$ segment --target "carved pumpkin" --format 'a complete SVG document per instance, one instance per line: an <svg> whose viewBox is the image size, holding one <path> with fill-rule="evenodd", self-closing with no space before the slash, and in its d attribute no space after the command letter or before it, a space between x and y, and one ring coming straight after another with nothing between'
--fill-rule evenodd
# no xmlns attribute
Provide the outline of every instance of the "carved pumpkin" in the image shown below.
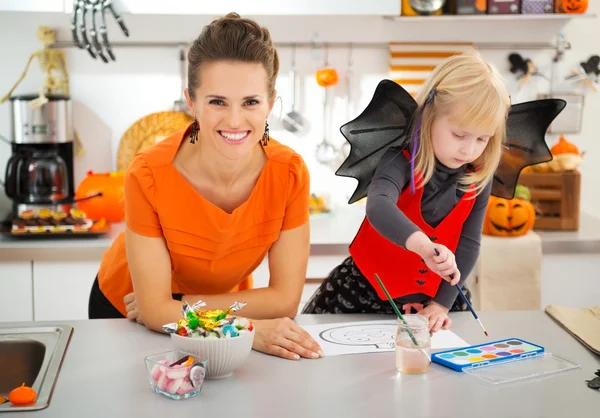
<svg viewBox="0 0 600 418"><path fill-rule="evenodd" d="M487 235L498 236L521 236L527 234L532 228L535 222L535 210L530 200L530 194L529 189L522 185L518 185L514 198L509 200L490 195L482 232Z"/></svg>
<svg viewBox="0 0 600 418"><path fill-rule="evenodd" d="M556 5L556 12L560 13L571 14L582 14L586 12L588 8L588 0L557 0Z"/></svg>
<svg viewBox="0 0 600 418"><path fill-rule="evenodd" d="M569 154L575 154L579 155L579 151L578 147L574 144L568 141L561 135L557 143L551 147L551 151L552 155Z"/></svg>
<svg viewBox="0 0 600 418"><path fill-rule="evenodd" d="M337 71L334 68L328 67L320 69L316 72L316 79L319 86L325 87L329 87L333 86L337 84L339 79Z"/></svg>
<svg viewBox="0 0 600 418"><path fill-rule="evenodd" d="M124 218L124 172L98 173L94 173L90 171L78 186L76 193L76 200L102 192L102 196L78 202L77 206L80 210L84 211L89 219L95 220L99 220L103 218L110 222L121 222Z"/></svg>

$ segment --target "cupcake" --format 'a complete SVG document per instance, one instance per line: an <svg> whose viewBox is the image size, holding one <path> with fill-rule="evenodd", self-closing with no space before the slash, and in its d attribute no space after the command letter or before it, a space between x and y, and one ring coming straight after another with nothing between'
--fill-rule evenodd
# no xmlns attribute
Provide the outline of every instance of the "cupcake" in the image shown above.
<svg viewBox="0 0 600 418"><path fill-rule="evenodd" d="M85 220L86 216L86 213L78 209L72 208L69 213L72 218L76 220Z"/></svg>
<svg viewBox="0 0 600 418"><path fill-rule="evenodd" d="M65 212L61 211L53 211L52 213L52 217L54 221L60 222L64 220L67 216L67 215Z"/></svg>
<svg viewBox="0 0 600 418"><path fill-rule="evenodd" d="M37 215L38 219L44 220L48 220L50 219L52 215L52 211L49 209L43 208L45 209L42 209L38 210Z"/></svg>
<svg viewBox="0 0 600 418"><path fill-rule="evenodd" d="M22 211L19 213L19 217L22 219L27 220L33 219L35 215L35 213L33 210L29 209L29 210Z"/></svg>

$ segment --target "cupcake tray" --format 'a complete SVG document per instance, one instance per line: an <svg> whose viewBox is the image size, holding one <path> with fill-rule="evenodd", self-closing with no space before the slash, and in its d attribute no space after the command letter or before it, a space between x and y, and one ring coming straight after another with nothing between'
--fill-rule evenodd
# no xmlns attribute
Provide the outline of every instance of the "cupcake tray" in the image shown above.
<svg viewBox="0 0 600 418"><path fill-rule="evenodd" d="M110 229L110 225L103 221L103 225L86 218L84 213L79 211L67 214L64 213L56 218L47 215L42 217L30 213L27 217L21 216L14 219L3 222L0 226L0 235L18 237L49 236L96 236L106 234ZM74 214L79 215L75 218Z"/></svg>

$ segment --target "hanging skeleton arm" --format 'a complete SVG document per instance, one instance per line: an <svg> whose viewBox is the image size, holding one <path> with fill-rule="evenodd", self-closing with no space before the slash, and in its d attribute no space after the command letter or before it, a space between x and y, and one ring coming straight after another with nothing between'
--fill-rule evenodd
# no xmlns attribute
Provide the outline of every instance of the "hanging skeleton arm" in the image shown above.
<svg viewBox="0 0 600 418"><path fill-rule="evenodd" d="M114 62L116 59L111 47L108 37L106 22L106 9L110 12L120 27L125 36L129 36L129 32L122 18L116 11L113 6L113 0L73 0L74 7L71 28L73 43L81 49L86 49L93 58L99 57L106 63L110 62L103 52L105 51ZM100 21L99 29L97 25L98 14Z"/></svg>

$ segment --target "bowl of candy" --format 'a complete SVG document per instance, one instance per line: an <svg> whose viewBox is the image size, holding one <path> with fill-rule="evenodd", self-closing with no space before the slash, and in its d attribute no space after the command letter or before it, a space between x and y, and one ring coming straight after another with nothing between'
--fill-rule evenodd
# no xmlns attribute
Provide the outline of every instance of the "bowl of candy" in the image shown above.
<svg viewBox="0 0 600 418"><path fill-rule="evenodd" d="M151 387L155 392L176 400L183 399L198 395L200 392L206 375L207 361L197 358L189 353L179 350L172 350L145 357L145 362Z"/></svg>
<svg viewBox="0 0 600 418"><path fill-rule="evenodd" d="M245 303L236 302L226 310L200 310L206 303L199 301L192 306L184 302L182 310L183 318L177 322L168 324L162 327L164 331L169 332L174 346L178 349L200 358L207 360L206 379L220 379L230 377L246 360L251 351L255 333L253 325L250 319L231 315L244 307Z"/></svg>

